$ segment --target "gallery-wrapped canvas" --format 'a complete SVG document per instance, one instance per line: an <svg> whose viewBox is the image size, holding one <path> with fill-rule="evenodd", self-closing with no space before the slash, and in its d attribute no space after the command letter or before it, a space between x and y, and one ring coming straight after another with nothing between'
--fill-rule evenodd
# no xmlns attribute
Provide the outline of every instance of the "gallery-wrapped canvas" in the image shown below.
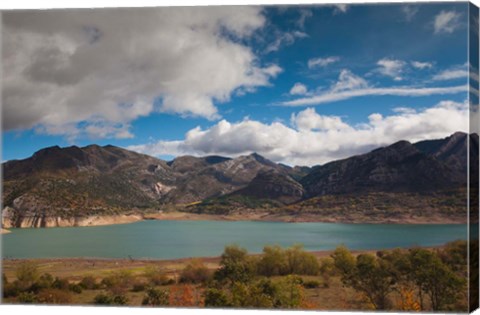
<svg viewBox="0 0 480 315"><path fill-rule="evenodd" d="M1 12L2 133L1 292L2 304L26 304L305 310L331 311L470 312L478 308L479 120L479 9L469 2L221 6L83 9L5 10Z"/></svg>

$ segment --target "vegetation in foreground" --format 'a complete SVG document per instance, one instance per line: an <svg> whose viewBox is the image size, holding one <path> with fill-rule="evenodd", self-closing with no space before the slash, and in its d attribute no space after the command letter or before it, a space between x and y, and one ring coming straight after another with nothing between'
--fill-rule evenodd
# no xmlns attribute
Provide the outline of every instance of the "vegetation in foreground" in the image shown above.
<svg viewBox="0 0 480 315"><path fill-rule="evenodd" d="M48 273L41 273L38 266L30 262L23 262L16 268L14 278L2 274L4 303L82 304L105 305L133 305L156 306L260 308L299 309L332 309L426 311L467 311L467 242L458 240L439 249L410 248L355 254L341 245L330 256L319 259L314 254L307 252L299 245L284 249L278 246L266 246L261 255L249 255L246 250L235 245L227 245L216 268L208 267L201 259L190 260L183 268L174 270L174 276L153 265L142 269L122 269L99 275L86 274L74 277L54 277Z"/></svg>

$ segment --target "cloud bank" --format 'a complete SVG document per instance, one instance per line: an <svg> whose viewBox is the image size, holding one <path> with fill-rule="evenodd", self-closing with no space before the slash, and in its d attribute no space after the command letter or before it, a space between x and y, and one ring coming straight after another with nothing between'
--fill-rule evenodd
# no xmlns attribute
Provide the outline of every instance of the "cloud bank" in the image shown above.
<svg viewBox="0 0 480 315"><path fill-rule="evenodd" d="M450 101L442 101L434 106L421 110L410 108L399 108L387 117L376 113L369 115L367 123L355 125L349 124L340 117L320 115L311 107L292 115L290 125L279 122L268 124L248 119L237 122L222 120L208 129L195 128L187 132L183 140L173 141L162 141L129 147L129 149L156 156L165 155L191 155L202 156L215 154L230 156L235 156L256 152L274 161L294 165L316 165L366 152L375 148L402 140L415 141L445 137L456 131L468 131L469 112L467 104Z"/></svg>
<svg viewBox="0 0 480 315"><path fill-rule="evenodd" d="M178 114L184 116L197 116L213 119L219 118L217 105L230 99L233 93L249 92L260 86L268 86L271 80L282 70L276 64L262 65L255 54L244 43L255 31L263 27L266 22L261 7L238 7L233 10L228 7L193 7L161 8L31 11L7 12L3 14L3 113L5 130L21 130L36 128L37 132L56 135L66 135L72 138L82 135L123 138L133 137L129 130L131 121L157 111Z"/></svg>

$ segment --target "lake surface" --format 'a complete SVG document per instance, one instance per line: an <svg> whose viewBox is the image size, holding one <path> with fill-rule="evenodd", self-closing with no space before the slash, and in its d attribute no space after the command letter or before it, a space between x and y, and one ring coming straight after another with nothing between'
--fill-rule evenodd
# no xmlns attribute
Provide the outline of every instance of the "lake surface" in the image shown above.
<svg viewBox="0 0 480 315"><path fill-rule="evenodd" d="M436 246L454 240L467 238L467 225L420 225L309 223L260 222L245 221L156 221L151 220L119 225L102 226L35 229L12 229L12 233L2 235L3 258L50 258L69 257L124 258L146 258L167 259L191 257L219 256L226 245L236 243L252 253L260 253L265 245L273 245L290 246L296 243L302 243L307 250L331 250L342 243L351 249L380 249L417 246Z"/></svg>

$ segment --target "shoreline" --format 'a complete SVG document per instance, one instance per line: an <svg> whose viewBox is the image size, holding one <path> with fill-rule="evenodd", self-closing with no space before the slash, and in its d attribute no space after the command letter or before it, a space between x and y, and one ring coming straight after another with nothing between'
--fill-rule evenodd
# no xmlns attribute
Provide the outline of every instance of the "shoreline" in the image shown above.
<svg viewBox="0 0 480 315"><path fill-rule="evenodd" d="M397 218L391 219L379 218L372 220L368 220L351 217L343 218L334 217L322 218L318 216L308 214L301 216L278 215L269 213L234 214L228 215L201 214L177 211L170 212L139 214L141 213L100 216L79 217L67 219L57 218L48 218L48 224L41 226L36 226L28 223L33 220L27 217L26 224L22 223L20 227L14 227L3 221L3 227L0 234L7 234L13 232L5 228L39 228L62 227L78 227L101 226L123 224L127 224L142 221L156 220L161 221L243 221L266 222L301 223L326 223L349 224L426 224L430 225L441 224L468 224L463 218L449 219L438 217L423 217Z"/></svg>

